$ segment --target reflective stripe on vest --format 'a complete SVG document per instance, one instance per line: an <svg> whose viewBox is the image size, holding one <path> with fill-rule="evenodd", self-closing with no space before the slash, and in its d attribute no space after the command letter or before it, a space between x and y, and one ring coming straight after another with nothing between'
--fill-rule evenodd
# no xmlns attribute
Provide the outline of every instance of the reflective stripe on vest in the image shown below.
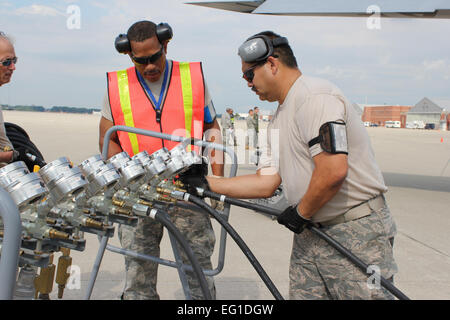
<svg viewBox="0 0 450 320"><path fill-rule="evenodd" d="M108 73L108 90L111 109L114 125L123 125L181 136L191 137L202 139L203 135L204 107L204 92L203 73L200 63L180 63L173 61L171 76L165 100L162 106L161 125L156 122L156 114L151 103L139 81L134 67L121 71ZM140 135L130 134L118 131L118 135L121 147L131 156L145 150L152 153L162 147L161 139ZM169 150L179 143L165 140L164 144ZM199 151L199 147L195 147L195 151Z"/></svg>
<svg viewBox="0 0 450 320"><path fill-rule="evenodd" d="M186 139L191 137L192 120L193 106L192 88L190 68L189 63L185 62L180 62L179 66L180 68L180 73L183 101L185 117ZM191 151L191 145L188 146L188 151Z"/></svg>
<svg viewBox="0 0 450 320"><path fill-rule="evenodd" d="M117 75L118 85L119 91L120 103L124 117L125 125L131 127L135 127L134 122L131 106L129 87L128 83L128 79L127 70L117 71ZM136 134L132 133L128 133L134 155L135 154L139 153L139 147L137 138Z"/></svg>

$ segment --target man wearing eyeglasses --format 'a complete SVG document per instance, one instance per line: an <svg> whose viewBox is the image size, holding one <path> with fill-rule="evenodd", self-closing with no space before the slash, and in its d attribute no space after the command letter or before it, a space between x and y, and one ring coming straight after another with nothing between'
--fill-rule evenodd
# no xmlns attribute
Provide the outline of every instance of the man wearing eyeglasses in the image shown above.
<svg viewBox="0 0 450 320"><path fill-rule="evenodd" d="M15 65L17 61L14 48L10 40L4 33L0 31L0 86L10 82L13 73L15 69ZM4 124L3 116L2 111L0 105L0 167L8 163L12 162L14 158L14 154L13 147L6 134Z"/></svg>
<svg viewBox="0 0 450 320"><path fill-rule="evenodd" d="M119 35L116 39L115 45L118 52L127 54L133 64L131 68L115 72L107 72L108 90L104 100L100 125L100 149L103 149L103 141L106 131L114 125L124 125L167 134L203 139L204 134L206 140L221 143L220 128L217 122L213 103L203 75L201 62L178 62L166 58L168 44L172 37L172 30L168 24L162 23L158 25L149 21L141 21L132 25L126 34ZM207 213L186 209L174 208L170 213L170 217L179 230L184 234L204 270L212 270L211 258L215 243L215 236ZM122 299L160 299L156 289L158 263L151 262L125 257L126 273L126 281ZM118 229L122 247L144 254L159 257L160 251L159 245L163 234L162 225L150 219L139 219L138 227L134 228L123 226ZM172 141L124 132L118 132L112 135L109 145L108 158L125 150L130 156L146 150L150 154L164 147L171 149L179 143ZM211 168L214 175L223 177L223 152L211 151ZM203 295L199 284L193 272L186 272L192 299L202 299ZM184 174L206 175L209 167L205 164L201 164ZM213 278L207 277L211 295L215 299L215 288ZM179 249L184 263L190 263L184 251ZM192 148L197 151L198 146Z"/></svg>
<svg viewBox="0 0 450 320"><path fill-rule="evenodd" d="M380 271L383 277L390 280L398 270L393 257L393 240L396 228L383 195L387 190L381 172L376 163L368 135L359 116L340 90L328 81L303 75L287 39L269 31L253 35L241 45L238 52L242 60L243 78L260 99L278 103L278 107L268 127L267 151L263 152L256 174L221 179L213 178L184 180L191 187L209 188L215 192L235 198L251 198L270 197L282 182L289 205L276 220L294 233L289 274L290 283L289 294L291 299L393 299L392 295L379 285L371 285L367 279L373 273L365 274L307 227L314 225L325 231L366 263Z"/></svg>

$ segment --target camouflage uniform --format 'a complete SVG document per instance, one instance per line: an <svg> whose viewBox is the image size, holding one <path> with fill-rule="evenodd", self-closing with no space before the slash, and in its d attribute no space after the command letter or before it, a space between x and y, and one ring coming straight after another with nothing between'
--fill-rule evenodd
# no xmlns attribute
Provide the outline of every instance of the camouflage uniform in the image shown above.
<svg viewBox="0 0 450 320"><path fill-rule="evenodd" d="M370 285L375 283L368 278L372 276L373 272L365 274L350 261L318 236L309 230L305 230L300 235L295 235L290 265L290 299L365 299L395 299L392 295L380 285L372 289ZM387 205L377 211L372 210L369 216L347 222L320 228L368 265L379 267L382 276L390 281L397 270L393 255L393 239L396 233L396 227Z"/></svg>
<svg viewBox="0 0 450 320"><path fill-rule="evenodd" d="M212 269L211 256L213 252L215 244L215 237L210 220L207 213L195 211L189 209L173 208L169 213L171 220L182 234L188 242L200 264L203 269ZM146 261L125 256L126 278L123 299L128 300L158 300L159 296L156 289L158 263ZM139 253L159 257L160 251L159 245L163 234L163 226L158 222L150 218L140 218L136 228L125 226L119 226L119 238L124 249L129 249ZM200 285L194 272L186 272L188 282L192 298L196 300L200 299L204 299ZM206 277L211 294L214 300L216 295L214 282L212 277ZM190 262L182 248L178 244L178 249L184 263L190 265Z"/></svg>

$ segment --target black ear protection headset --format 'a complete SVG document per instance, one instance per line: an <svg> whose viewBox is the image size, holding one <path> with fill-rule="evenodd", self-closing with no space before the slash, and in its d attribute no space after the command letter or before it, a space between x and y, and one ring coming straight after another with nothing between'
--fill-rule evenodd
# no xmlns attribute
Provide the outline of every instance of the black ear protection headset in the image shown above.
<svg viewBox="0 0 450 320"><path fill-rule="evenodd" d="M163 44L163 42L167 40L171 40L173 36L173 32L172 29L168 23L161 23L157 25L156 30L156 35L160 43ZM115 38L115 46L116 50L120 53L126 54L131 51L131 47L130 42L127 36L127 34L121 34Z"/></svg>
<svg viewBox="0 0 450 320"><path fill-rule="evenodd" d="M265 35L255 35L246 40L239 48L238 51L239 56L246 62L249 63L258 62L266 60L268 57L273 55L274 48L279 46L288 44L288 40L284 37L280 37L272 39Z"/></svg>

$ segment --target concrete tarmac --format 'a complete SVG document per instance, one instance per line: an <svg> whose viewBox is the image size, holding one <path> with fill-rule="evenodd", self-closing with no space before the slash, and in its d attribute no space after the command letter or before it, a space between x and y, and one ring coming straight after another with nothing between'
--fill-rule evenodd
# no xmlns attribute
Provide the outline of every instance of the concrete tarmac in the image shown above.
<svg viewBox="0 0 450 320"><path fill-rule="evenodd" d="M367 128L377 160L389 189L386 197L398 229L393 252L400 271L395 277L395 285L412 299L450 299L450 132L406 129L382 128ZM3 111L5 120L22 126L43 154L47 163L65 155L76 165L91 156L100 153L98 147L98 129L99 115L58 114ZM290 253L292 245L292 233L267 216L242 208L232 207L229 222L245 241L285 299L288 299L288 272ZM249 300L274 299L247 259L229 235L227 240L224 268L215 278L218 299ZM124 263L121 255L106 250L91 298L103 300L119 299L124 283ZM73 276L64 293L64 299L83 299L94 261L98 251L99 242L96 236L85 234L87 241L85 252L72 251L73 263L81 275L80 282ZM161 299L183 300L184 296L177 272L174 268L159 266L158 289ZM161 257L168 259L174 259L166 232L161 245ZM217 242L212 265L217 266L220 226L217 222L213 221ZM255 167L247 162L240 164L238 174L254 173ZM117 231L109 243L118 246ZM57 299L57 286L55 285L50 298ZM237 121L236 127L245 129L245 121ZM58 259L60 253L56 253L54 261Z"/></svg>

